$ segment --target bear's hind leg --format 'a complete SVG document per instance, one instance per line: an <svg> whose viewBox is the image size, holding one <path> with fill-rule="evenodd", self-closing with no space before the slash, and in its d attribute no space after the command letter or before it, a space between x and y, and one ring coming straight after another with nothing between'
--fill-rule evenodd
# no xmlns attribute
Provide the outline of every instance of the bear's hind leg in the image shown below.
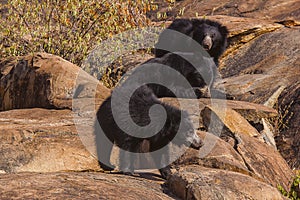
<svg viewBox="0 0 300 200"><path fill-rule="evenodd" d="M108 143L106 144L102 144L98 145L99 147L97 148L98 154L98 161L101 168L105 171L111 171L115 169L115 166L110 163L110 157L113 146L113 144Z"/></svg>
<svg viewBox="0 0 300 200"><path fill-rule="evenodd" d="M121 149L120 152L119 159L120 171L125 174L128 175L133 175L134 171L134 169L133 165L134 159L132 158L133 156L131 152L129 152L126 150Z"/></svg>
<svg viewBox="0 0 300 200"><path fill-rule="evenodd" d="M169 165L170 159L169 150L164 148L163 153L154 153L153 157L154 163L155 161L156 166L159 170L160 174L161 174L162 178L167 179L171 174L170 166Z"/></svg>
<svg viewBox="0 0 300 200"><path fill-rule="evenodd" d="M133 175L134 173L134 167L135 161L137 156L134 154L139 152L141 148L141 146L138 142L130 141L126 141L126 145L121 148L120 147L119 164L120 168L119 166L121 172L127 175Z"/></svg>
<svg viewBox="0 0 300 200"><path fill-rule="evenodd" d="M98 161L101 168L106 171L111 171L115 169L115 166L110 163L110 157L114 143L113 145L113 141L110 141L105 135L102 130L103 129L100 129L99 125L96 125L96 141L97 151Z"/></svg>
<svg viewBox="0 0 300 200"><path fill-rule="evenodd" d="M168 179L168 178L171 174L171 170L169 165L163 168L159 169L159 171L163 179Z"/></svg>

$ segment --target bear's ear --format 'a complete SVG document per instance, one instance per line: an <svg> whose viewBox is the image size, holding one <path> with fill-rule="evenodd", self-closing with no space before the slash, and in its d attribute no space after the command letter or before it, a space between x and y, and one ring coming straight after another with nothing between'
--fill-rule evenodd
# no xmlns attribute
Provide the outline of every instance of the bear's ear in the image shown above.
<svg viewBox="0 0 300 200"><path fill-rule="evenodd" d="M226 38L229 32L226 26L222 26L222 24L219 28L219 30L222 36L226 36Z"/></svg>
<svg viewBox="0 0 300 200"><path fill-rule="evenodd" d="M169 29L173 30L178 31L184 34L189 35L193 29L193 25L190 19L186 19L182 18L180 19L175 19L170 25L167 29Z"/></svg>
<svg viewBox="0 0 300 200"><path fill-rule="evenodd" d="M192 19L191 21L193 25L193 27L195 27L199 26L204 23L205 23L205 20L203 19Z"/></svg>
<svg viewBox="0 0 300 200"><path fill-rule="evenodd" d="M182 18L178 18L176 19L166 28L171 29L172 29L176 30L182 27L186 27L191 25L191 21L188 19Z"/></svg>

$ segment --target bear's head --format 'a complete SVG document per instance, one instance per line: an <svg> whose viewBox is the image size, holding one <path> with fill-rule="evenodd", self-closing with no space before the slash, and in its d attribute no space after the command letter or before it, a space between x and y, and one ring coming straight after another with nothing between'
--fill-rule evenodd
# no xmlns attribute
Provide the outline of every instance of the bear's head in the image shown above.
<svg viewBox="0 0 300 200"><path fill-rule="evenodd" d="M206 50L210 56L214 58L216 65L218 65L218 60L227 47L227 41L228 31L226 27L215 21L207 19L175 19L170 25L167 29L179 32L191 38L192 40L183 37L179 34L173 34L172 32L165 30L160 34L158 42L155 45L154 54L155 52L155 57L161 57L170 52L198 52L198 49L194 49L193 40L202 46L204 50ZM163 47L169 50L160 49L160 47Z"/></svg>
<svg viewBox="0 0 300 200"><path fill-rule="evenodd" d="M226 27L217 22L209 20L204 20L194 19L193 21L192 19L194 29L193 32L193 39L199 43L215 60L219 58L219 56L223 53L226 48L227 44L227 39L228 31Z"/></svg>

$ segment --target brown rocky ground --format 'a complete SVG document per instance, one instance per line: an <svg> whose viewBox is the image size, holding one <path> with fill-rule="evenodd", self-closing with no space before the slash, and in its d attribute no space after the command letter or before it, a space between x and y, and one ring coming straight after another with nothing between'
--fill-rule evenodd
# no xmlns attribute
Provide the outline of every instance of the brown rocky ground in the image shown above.
<svg viewBox="0 0 300 200"><path fill-rule="evenodd" d="M263 1L257 0L225 0L221 2L217 0L205 0L199 1L189 0L175 1L177 2L170 7L173 9L169 9L167 1L162 0L158 0L159 9L154 12L149 14L149 17L153 19L153 20L157 20L156 16L158 12L167 14L167 19L172 19L177 16L190 17L203 16L224 15L228 16L248 18L252 18L260 20L274 20L278 21L293 20L299 20L300 12L300 2L293 0L267 0Z"/></svg>
<svg viewBox="0 0 300 200"><path fill-rule="evenodd" d="M198 151L189 149L174 165L173 175L165 182L158 175L157 171L149 171L133 177L116 174L103 173L97 163L94 140L91 133L95 110L111 92L76 66L56 56L40 53L18 58L0 59L0 182L0 199L62 199L177 199L285 199L276 188L279 184L288 190L293 176L291 167L300 168L299 140L299 85L299 54L299 32L300 6L298 1L194 1L184 0L177 3L178 8L186 5L185 17L190 17L197 13L219 21L228 26L230 33L230 46L221 61L220 70L223 78L215 87L224 86L227 92L236 97L236 101L225 102L226 108L218 109L218 105L225 105L222 101L212 103L206 99L199 100L199 111L193 107L187 107L194 122L199 124L199 129L207 130L211 123L209 116L215 116L215 122L224 126L219 137L205 131L198 132L204 141L204 146ZM168 103L176 105L173 99L163 99ZM116 159L117 152L112 159Z"/></svg>

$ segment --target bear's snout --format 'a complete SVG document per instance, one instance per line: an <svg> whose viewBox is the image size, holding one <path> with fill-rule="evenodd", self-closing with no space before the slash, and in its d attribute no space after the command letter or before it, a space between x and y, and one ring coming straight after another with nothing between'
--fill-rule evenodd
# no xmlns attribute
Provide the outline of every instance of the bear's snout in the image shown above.
<svg viewBox="0 0 300 200"><path fill-rule="evenodd" d="M212 45L212 38L211 37L207 35L207 37L206 35L202 42L202 44L203 48L207 51L211 49Z"/></svg>

